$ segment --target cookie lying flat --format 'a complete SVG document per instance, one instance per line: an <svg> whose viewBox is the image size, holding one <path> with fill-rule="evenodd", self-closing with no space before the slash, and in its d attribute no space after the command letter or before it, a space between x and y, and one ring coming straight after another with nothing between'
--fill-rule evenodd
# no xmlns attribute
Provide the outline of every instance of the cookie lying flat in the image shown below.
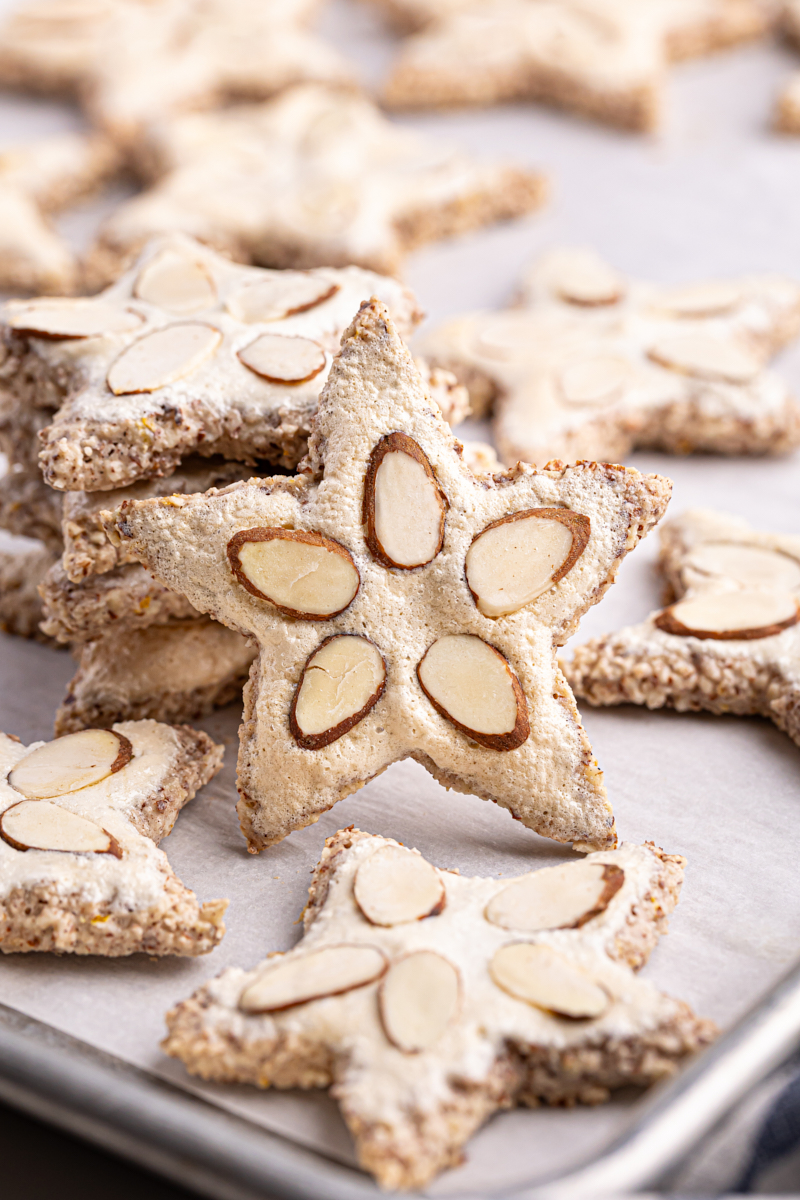
<svg viewBox="0 0 800 1200"><path fill-rule="evenodd" d="M120 167L119 153L105 136L66 133L0 153L0 289L10 291L69 292L79 285L79 266L74 254L49 222L48 215L61 210L98 190Z"/></svg>
<svg viewBox="0 0 800 1200"><path fill-rule="evenodd" d="M703 54L762 35L772 25L772 8L758 0L477 0L473 3L447 4L443 15L405 43L385 89L391 105L413 108L459 104L487 104L519 99L541 100L631 130L652 130L661 123L662 95L668 62ZM391 12L406 8L404 0L385 0ZM407 9L418 17L422 6L412 0ZM440 5L428 5L432 18L442 10Z"/></svg>
<svg viewBox="0 0 800 1200"><path fill-rule="evenodd" d="M787 133L800 133L800 73L795 73L785 86L778 99L775 117L775 127ZM800 49L800 0L783 0L782 9L782 24L788 40Z"/></svg>
<svg viewBox="0 0 800 1200"><path fill-rule="evenodd" d="M110 130L118 138L135 138L144 124L171 111L211 107L238 98L265 98L300 80L345 81L351 74L339 54L302 26L319 6L318 0L164 0L143 4L133 0L97 0L79 5L70 0L37 0L14 11L0 32L0 83L35 90L72 93L82 99L92 119Z"/></svg>
<svg viewBox="0 0 800 1200"><path fill-rule="evenodd" d="M223 749L202 732L145 721L121 723L112 730L84 731L59 740L26 747L8 735L0 735L0 952L50 951L115 956L144 952L153 955L198 955L212 950L224 935L223 915L228 901L216 900L200 906L195 896L176 877L156 843L169 833L180 810L221 768Z"/></svg>
<svg viewBox="0 0 800 1200"><path fill-rule="evenodd" d="M577 695L598 706L632 702L649 707L768 717L800 746L800 627L797 623L800 600L800 537L757 532L739 518L707 510L694 510L666 523L662 532L661 565L676 601L642 623L591 641L579 648L564 669Z"/></svg>
<svg viewBox="0 0 800 1200"><path fill-rule="evenodd" d="M152 717L172 723L197 720L217 708L240 698L255 652L241 635L207 618L153 625L143 629L110 630L79 648L79 668L55 717L55 734L59 735L87 727L107 727L121 720L139 720Z"/></svg>
<svg viewBox="0 0 800 1200"><path fill-rule="evenodd" d="M342 332L364 296L376 293L388 304L405 331L420 318L412 294L397 281L355 268L280 273L243 267L180 235L151 243L134 268L100 296L89 299L12 301L4 309L4 334L11 350L3 371L8 389L22 398L38 392L38 405L57 409L51 424L42 431L40 461L47 483L62 491L96 491L125 486L143 478L170 473L188 453L221 454L231 459L267 458L292 469L305 451L310 420Z"/></svg>
<svg viewBox="0 0 800 1200"><path fill-rule="evenodd" d="M585 457L620 462L633 448L652 448L669 452L782 453L800 444L800 407L783 380L764 366L769 356L800 333L800 285L781 276L755 276L670 287L631 281L588 250L557 250L543 257L526 279L519 306L499 312L479 312L452 319L426 338L423 349L430 358L454 371L469 388L473 410L482 411L495 402L495 440L502 460L542 463L555 456L570 461Z"/></svg>
<svg viewBox="0 0 800 1200"><path fill-rule="evenodd" d="M462 463L459 445L431 403L383 304L364 303L334 362L309 445L308 474L234 484L216 494L126 503L108 524L157 577L217 619L258 639L261 653L246 690L239 760L240 819L251 850L258 851L304 826L394 762L412 756L448 787L496 801L537 833L595 848L616 844L613 817L569 690L555 666L555 650L612 582L620 560L661 517L671 486L659 476L589 463L539 472L525 465L498 477L477 479Z"/></svg>
<svg viewBox="0 0 800 1200"><path fill-rule="evenodd" d="M280 1087L330 1087L356 1143L359 1161L386 1188L420 1188L442 1169L461 1162L463 1144L494 1111L514 1105L599 1103L616 1087L649 1084L673 1072L680 1061L713 1039L715 1027L632 973L646 961L677 902L685 860L651 846L630 845L512 879L469 878L430 866L420 854L393 841L350 829L329 838L310 888L303 940L286 954L273 955L251 971L228 969L170 1012L164 1049L204 1079Z"/></svg>
<svg viewBox="0 0 800 1200"><path fill-rule="evenodd" d="M480 162L448 145L424 139L389 122L369 100L355 93L301 84L268 103L156 122L148 133L148 152L155 186L118 207L103 226L88 265L100 282L112 278L151 235L180 229L228 252L234 257L276 267L307 267L353 263L386 273L397 272L406 253L424 243L528 212L543 204L545 189L541 175L521 168Z"/></svg>

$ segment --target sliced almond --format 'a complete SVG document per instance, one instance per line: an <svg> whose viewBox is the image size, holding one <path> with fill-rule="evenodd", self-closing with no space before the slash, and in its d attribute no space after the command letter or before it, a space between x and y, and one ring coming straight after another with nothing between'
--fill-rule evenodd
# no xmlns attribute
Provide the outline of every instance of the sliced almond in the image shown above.
<svg viewBox="0 0 800 1200"><path fill-rule="evenodd" d="M8 844L19 851L36 850L81 853L109 854L117 858L122 858L122 852L116 840L97 824L50 801L44 800L23 800L7 808L0 817L0 836Z"/></svg>
<svg viewBox="0 0 800 1200"><path fill-rule="evenodd" d="M387 927L417 920L440 913L444 907L445 889L435 869L421 856L399 846L385 846L375 852L359 867L354 884L355 899L366 919L373 924Z"/></svg>
<svg viewBox="0 0 800 1200"><path fill-rule="evenodd" d="M107 375L107 385L116 395L154 391L166 386L191 373L217 351L223 337L218 330L201 323L186 323L166 327L146 335L124 350L111 366Z"/></svg>
<svg viewBox="0 0 800 1200"><path fill-rule="evenodd" d="M798 622L798 602L791 593L774 590L743 589L734 591L706 593L678 602L657 615L654 622L658 628L670 634L720 640L757 639L773 636Z"/></svg>
<svg viewBox="0 0 800 1200"><path fill-rule="evenodd" d="M739 305L743 298L743 291L740 285L732 281L711 281L664 289L657 297L655 307L679 317L696 318L710 317L727 313Z"/></svg>
<svg viewBox="0 0 800 1200"><path fill-rule="evenodd" d="M685 564L709 575L732 579L746 587L792 591L800 589L800 563L786 554L762 547L720 542L702 544L690 553Z"/></svg>
<svg viewBox="0 0 800 1200"><path fill-rule="evenodd" d="M626 287L624 279L611 267L595 254L580 252L561 256L549 276L552 290L568 303L586 307L604 306L617 303L625 293Z"/></svg>
<svg viewBox="0 0 800 1200"><path fill-rule="evenodd" d="M760 371L760 364L755 357L739 346L704 333L687 333L664 338L650 348L649 357L658 364L678 373L712 381L745 384L751 382Z"/></svg>
<svg viewBox="0 0 800 1200"><path fill-rule="evenodd" d="M366 542L374 558L384 566L409 570L428 564L440 551L443 544L447 502L428 459L416 441L404 433L397 432L384 436L372 452L365 477L362 522L366 527Z"/></svg>
<svg viewBox="0 0 800 1200"><path fill-rule="evenodd" d="M508 360L525 357L537 348L541 328L536 318L531 314L524 311L489 315L478 329L475 336L476 348L478 352L499 360Z"/></svg>
<svg viewBox="0 0 800 1200"><path fill-rule="evenodd" d="M57 739L33 750L17 763L8 776L8 784L31 800L52 798L72 793L93 785L122 769L132 758L132 745L126 737L111 730L87 729Z"/></svg>
<svg viewBox="0 0 800 1200"><path fill-rule="evenodd" d="M624 871L616 865L584 861L556 866L533 872L509 885L491 899L485 911L487 920L503 928L532 932L564 928L577 928L604 911L624 881Z"/></svg>
<svg viewBox="0 0 800 1200"><path fill-rule="evenodd" d="M589 517L566 509L543 508L523 510L492 523L475 537L466 555L465 566L467 584L479 609L485 616L496 618L513 613L531 603L566 576L583 553L589 541L591 526Z"/></svg>
<svg viewBox="0 0 800 1200"><path fill-rule="evenodd" d="M417 675L423 691L439 714L483 747L500 751L514 750L524 743L530 732L526 700L518 679L503 654L475 635L457 634L440 638L430 646L417 668Z"/></svg>
<svg viewBox="0 0 800 1200"><path fill-rule="evenodd" d="M141 326L143 320L138 314L112 304L98 300L66 299L54 299L12 304L6 309L5 322L10 328L20 332L54 338L82 338L130 332Z"/></svg>
<svg viewBox="0 0 800 1200"><path fill-rule="evenodd" d="M609 355L600 355L580 362L573 362L560 373L559 384L562 396L570 404L586 406L602 406L619 399L632 379L633 372L630 364L624 359Z"/></svg>
<svg viewBox="0 0 800 1200"><path fill-rule="evenodd" d="M286 616L307 620L327 620L345 610L354 599L360 587L359 572L349 552L339 543L316 532L287 530L282 528L254 528L241 531L229 540L227 551L231 569L244 588L257 598L271 602Z"/></svg>
<svg viewBox="0 0 800 1200"><path fill-rule="evenodd" d="M608 1009L610 1001L608 993L588 975L547 945L524 943L513 943L499 948L495 953L489 967L490 975L497 986L516 998L556 1014L574 1018L596 1018Z"/></svg>
<svg viewBox="0 0 800 1200"><path fill-rule="evenodd" d="M138 276L134 289L135 296L144 301L179 314L188 314L206 309L216 304L217 293L214 281L202 263L176 250L165 248L147 263Z"/></svg>
<svg viewBox="0 0 800 1200"><path fill-rule="evenodd" d="M255 323L279 320L313 309L334 296L340 289L339 285L324 278L307 273L286 271L245 286L228 298L227 307L232 316L243 323Z"/></svg>
<svg viewBox="0 0 800 1200"><path fill-rule="evenodd" d="M280 1010L317 999L340 994L368 984L380 978L386 970L387 962L383 952L374 946L341 944L290 957L284 956L268 965L262 974L243 991L239 999L239 1008L247 1013L261 1013Z"/></svg>
<svg viewBox="0 0 800 1200"><path fill-rule="evenodd" d="M377 647L367 638L356 635L332 635L307 660L293 700L290 715L290 728L295 739L303 749L315 750L331 744L359 723L375 705L384 692L386 675L385 662Z"/></svg>
<svg viewBox="0 0 800 1200"><path fill-rule="evenodd" d="M317 376L325 367L327 360L325 352L320 344L308 338L265 333L237 353L239 360L249 369L268 381L277 384L298 384L307 382Z"/></svg>
<svg viewBox="0 0 800 1200"><path fill-rule="evenodd" d="M386 1035L395 1046L406 1053L415 1053L429 1049L439 1040L457 1012L460 996L460 982L458 970L445 958L433 951L421 950L409 954L393 963L386 974L379 991L380 1012Z"/></svg>

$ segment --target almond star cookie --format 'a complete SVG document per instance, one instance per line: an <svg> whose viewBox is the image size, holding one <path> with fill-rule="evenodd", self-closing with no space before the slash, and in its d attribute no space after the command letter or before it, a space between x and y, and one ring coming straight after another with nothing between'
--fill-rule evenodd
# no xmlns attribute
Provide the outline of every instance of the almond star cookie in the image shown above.
<svg viewBox="0 0 800 1200"><path fill-rule="evenodd" d="M40 951L117 956L135 953L193 956L211 951L225 934L222 919L228 901L216 900L200 905L194 894L177 879L157 843L170 832L181 808L221 769L223 750L201 731L144 721L121 723L107 730L85 730L51 742L24 747L16 738L0 733L0 951L6 953Z"/></svg>
<svg viewBox="0 0 800 1200"><path fill-rule="evenodd" d="M697 56L761 36L773 23L773 7L762 0L480 0L442 5L412 0L378 0L394 12L406 10L416 24L426 8L433 19L403 45L385 90L390 105L411 108L465 104L487 104L523 99L544 101L624 128L649 131L661 125L665 76L670 61Z"/></svg>
<svg viewBox="0 0 800 1200"><path fill-rule="evenodd" d="M796 72L790 79L779 96L775 116L775 127L782 131L795 134L800 133L800 72ZM782 11L782 26L789 41L800 49L800 2L796 0L783 0Z"/></svg>
<svg viewBox="0 0 800 1200"><path fill-rule="evenodd" d="M100 282L114 277L151 235L178 230L188 233L239 258L274 267L307 267L355 264L385 273L397 273L406 254L419 245L533 211L543 203L546 188L541 175L529 169L477 160L451 146L423 138L388 121L371 101L356 93L311 84L294 87L267 103L155 121L148 131L146 154L154 186L118 207L102 227L87 267Z"/></svg>
<svg viewBox="0 0 800 1200"><path fill-rule="evenodd" d="M307 824L397 760L413 757L447 787L494 800L534 831L591 849L615 845L616 833L605 790L569 690L555 664L555 651L611 583L621 560L662 516L670 493L669 481L618 467L586 463L540 471L523 464L502 475L477 479L462 463L460 447L432 404L383 304L365 302L346 335L320 402L304 475L236 483L213 494L124 503L107 525L161 581L184 593L196 608L256 639L261 650L246 690L239 760L240 821L251 851L259 851Z"/></svg>
<svg viewBox="0 0 800 1200"><path fill-rule="evenodd" d="M653 847L632 844L511 879L471 878L433 867L416 850L350 828L328 839L310 888L303 940L286 954L272 955L252 970L228 969L170 1012L164 1049L203 1079L268 1087L329 1087L355 1140L359 1162L386 1188L419 1188L441 1170L461 1162L464 1143L493 1112L516 1105L599 1103L616 1087L647 1085L674 1072L680 1061L713 1039L714 1026L633 973L646 962L678 900L686 860Z"/></svg>
<svg viewBox="0 0 800 1200"><path fill-rule="evenodd" d="M479 312L453 318L425 339L423 351L434 361L454 371L469 388L473 410L484 411L494 403L494 436L502 460L542 463L555 456L571 461L582 457L619 461L635 448L651 448L669 452L782 453L800 444L800 407L781 378L764 367L769 357L800 333L800 285L784 277L769 275L664 286L630 280L589 250L562 249L546 254L526 277L517 307L498 312Z"/></svg>
<svg viewBox="0 0 800 1200"><path fill-rule="evenodd" d="M800 628L797 623L800 600L800 537L756 531L739 518L709 510L694 510L666 523L662 530L660 562L673 602L642 623L593 640L578 649L564 669L577 695L596 705L632 703L658 708L768 717L800 746Z"/></svg>

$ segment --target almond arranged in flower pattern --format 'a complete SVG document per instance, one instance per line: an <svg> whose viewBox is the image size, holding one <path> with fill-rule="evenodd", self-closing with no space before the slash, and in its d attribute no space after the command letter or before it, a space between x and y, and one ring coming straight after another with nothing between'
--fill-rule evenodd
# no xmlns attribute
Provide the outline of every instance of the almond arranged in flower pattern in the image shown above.
<svg viewBox="0 0 800 1200"><path fill-rule="evenodd" d="M580 254L573 257L564 257L557 270L551 277L551 285L556 293L563 299L572 304L588 307L603 306L617 303L624 294L626 289L625 282L617 272L602 260L591 255Z"/></svg>
<svg viewBox="0 0 800 1200"><path fill-rule="evenodd" d="M356 635L334 635L324 641L307 661L293 699L290 715L290 728L295 739L303 749L315 750L330 744L345 734L363 719L383 694L386 676L385 662L375 644L365 637Z"/></svg>
<svg viewBox="0 0 800 1200"><path fill-rule="evenodd" d="M524 743L530 732L526 700L518 679L503 655L479 637L465 634L443 636L430 646L417 668L417 676L423 691L439 714L481 746L498 751L514 750Z"/></svg>
<svg viewBox="0 0 800 1200"><path fill-rule="evenodd" d="M467 553L465 563L467 583L479 610L486 616L495 618L513 613L535 600L569 573L588 545L591 528L590 518L567 509L542 508L524 510L493 522L475 537Z"/></svg>
<svg viewBox="0 0 800 1200"><path fill-rule="evenodd" d="M602 406L618 400L632 379L631 365L624 359L610 355L599 355L582 361L572 363L563 370L559 378L559 385L563 399L570 404L590 406Z"/></svg>
<svg viewBox="0 0 800 1200"><path fill-rule="evenodd" d="M709 281L690 285L664 289L658 296L655 306L676 316L688 318L702 318L720 315L729 312L741 302L743 294L741 286L733 281Z"/></svg>
<svg viewBox="0 0 800 1200"><path fill-rule="evenodd" d="M460 983L458 971L449 961L437 953L429 950L419 950L393 962L382 982L379 992L381 1018L387 1036L394 1045L406 1053L421 1052L431 1047L438 1041L457 1012L460 996Z"/></svg>
<svg viewBox="0 0 800 1200"><path fill-rule="evenodd" d="M297 531L274 527L246 529L236 534L228 542L227 553L231 568L240 583L255 597L272 602L285 616L308 620L327 620L345 610L355 597L360 587L360 576L351 555L339 542L312 531Z"/></svg>
<svg viewBox="0 0 800 1200"><path fill-rule="evenodd" d="M5 318L10 328L25 333L54 338L82 338L129 332L139 328L143 320L138 314L101 300L64 299L44 300L9 306Z"/></svg>
<svg viewBox="0 0 800 1200"><path fill-rule="evenodd" d="M400 847L385 846L374 853L359 867L354 884L355 899L365 917L373 924L386 927L417 920L441 913L445 902L445 889L436 871L422 856Z"/></svg>
<svg viewBox="0 0 800 1200"><path fill-rule="evenodd" d="M529 932L566 928L578 928L603 911L624 882L624 871L616 865L584 861L556 866L533 872L511 884L492 898L484 912L488 921L503 928Z"/></svg>
<svg viewBox="0 0 800 1200"><path fill-rule="evenodd" d="M320 344L306 337L265 333L237 353L238 357L245 366L269 382L280 384L298 384L311 380L323 370L327 361L325 352Z"/></svg>
<svg viewBox="0 0 800 1200"><path fill-rule="evenodd" d="M215 352L222 340L222 335L217 329L202 323L186 323L169 326L147 334L124 350L111 366L107 375L107 382L111 391L116 395L154 391L166 386L191 373Z"/></svg>
<svg viewBox="0 0 800 1200"><path fill-rule="evenodd" d="M698 332L673 335L660 340L649 350L649 357L658 364L679 373L711 381L724 382L742 385L750 382L759 374L760 364L755 357L742 348L708 334Z"/></svg>
<svg viewBox="0 0 800 1200"><path fill-rule="evenodd" d="M343 944L324 948L289 958L281 957L244 990L239 1000L239 1006L245 1013L258 1013L276 1011L324 997L337 995L368 984L380 978L386 970L387 962L381 950L373 946Z"/></svg>
<svg viewBox="0 0 800 1200"><path fill-rule="evenodd" d="M556 1014L574 1018L592 1018L600 1016L609 1007L610 999L607 992L589 976L547 945L524 943L513 943L497 949L490 964L490 975L498 986L514 997Z"/></svg>
<svg viewBox="0 0 800 1200"><path fill-rule="evenodd" d="M709 575L730 578L745 587L791 591L800 589L800 563L788 555L778 551L756 546L720 542L702 544L692 551L686 561L686 566L694 568Z"/></svg>
<svg viewBox="0 0 800 1200"><path fill-rule="evenodd" d="M371 454L365 478L362 521L366 528L366 542L374 558L384 566L409 570L429 563L442 550L447 502L428 459L417 442L405 433L395 432L383 437Z"/></svg>
<svg viewBox="0 0 800 1200"><path fill-rule="evenodd" d="M0 836L8 844L19 851L38 850L64 852L109 854L117 858L122 858L122 852L116 840L97 824L48 800L23 800L7 808L0 817Z"/></svg>
<svg viewBox="0 0 800 1200"><path fill-rule="evenodd" d="M308 311L331 298L340 290L338 284L306 273L286 271L256 283L246 285L227 299L227 307L232 316L243 323L255 323L279 320L300 313Z"/></svg>
<svg viewBox="0 0 800 1200"><path fill-rule="evenodd" d="M8 774L8 784L29 799L38 800L66 795L96 784L120 770L132 759L132 745L126 737L111 730L87 729L57 739L32 750Z"/></svg>
<svg viewBox="0 0 800 1200"><path fill-rule="evenodd" d="M733 640L745 639L750 640L773 636L798 622L798 602L791 593L773 590L743 589L734 591L705 593L678 602L657 615L655 622L658 628L667 633L704 639Z"/></svg>
<svg viewBox="0 0 800 1200"><path fill-rule="evenodd" d="M187 314L207 309L216 303L217 293L213 280L202 263L170 248L165 248L145 265L135 282L134 293L137 298L175 313Z"/></svg>

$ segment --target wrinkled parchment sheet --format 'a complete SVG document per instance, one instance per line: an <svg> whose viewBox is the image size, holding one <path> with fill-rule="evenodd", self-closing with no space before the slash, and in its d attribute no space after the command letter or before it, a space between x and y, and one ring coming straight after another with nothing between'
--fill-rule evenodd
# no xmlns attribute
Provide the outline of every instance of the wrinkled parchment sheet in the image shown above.
<svg viewBox="0 0 800 1200"><path fill-rule="evenodd" d="M417 117L405 123L460 142L474 151L543 165L553 177L554 199L544 215L421 251L409 263L407 277L434 320L467 308L501 305L512 293L518 274L535 253L553 244L591 244L628 272L670 283L760 269L800 274L800 145L765 129L772 97L797 61L789 50L758 46L674 69L669 90L671 122L658 140L625 135L532 107ZM570 852L529 832L492 804L446 792L415 763L398 764L311 826L256 858L247 854L234 811L237 710L235 705L201 724L227 745L225 771L185 810L164 846L177 873L203 899L229 897L228 934L213 954L194 961L133 959L112 961L17 955L0 960L0 1001L187 1088L247 1118L345 1162L354 1162L349 1136L327 1096L199 1085L159 1052L165 1010L228 965L253 966L266 952L294 945L311 869L327 836L348 823L416 846L431 862L469 874L510 875L570 857ZM800 946L800 894L796 865L800 848L800 751L767 721L627 709L584 711L585 723L607 783L623 839L653 841L690 859L683 896L666 937L644 971L655 983L726 1026L745 1012L789 967ZM502 1190L569 1168L598 1150L632 1118L636 1096L593 1109L516 1111L495 1117L469 1144L466 1164L431 1185L432 1195ZM798 532L799 461L679 459L639 454L632 465L670 475L675 482L673 513L695 504L725 508L769 529ZM68 654L0 635L0 727L28 741L51 736L53 714L74 668ZM640 619L659 603L654 536L626 562L612 591L585 619L575 641ZM376 78L392 46L368 11L341 2L327 12L324 28ZM56 104L0 98L0 146L77 123L74 116ZM61 222L76 245L85 244L104 205L95 202ZM800 353L788 352L779 365L800 386Z"/></svg>

